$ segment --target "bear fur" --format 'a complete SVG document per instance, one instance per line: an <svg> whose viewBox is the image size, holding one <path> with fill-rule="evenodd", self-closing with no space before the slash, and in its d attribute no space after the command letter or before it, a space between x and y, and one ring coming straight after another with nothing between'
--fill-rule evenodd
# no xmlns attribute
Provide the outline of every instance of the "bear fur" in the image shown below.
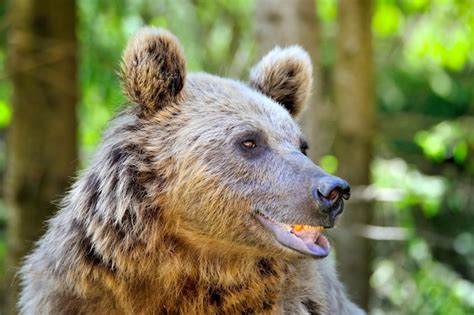
<svg viewBox="0 0 474 315"><path fill-rule="evenodd" d="M356 314L364 313L348 299L337 277L330 258L315 259L279 245L254 217L255 209L271 209L276 217L287 222L299 220L299 213L308 210L308 224L325 225L323 217L305 205L305 174L318 169L300 152L306 145L300 130L293 118L301 112L312 85L312 67L308 54L298 47L275 48L252 69L248 84L203 73L187 74L183 52L177 39L167 31L154 28L143 28L131 39L123 56L122 75L124 92L134 104L113 119L88 167L80 175L63 201L57 214L49 221L48 230L25 261L20 271L22 290L18 304L21 314ZM246 140L247 149L235 144Z"/></svg>

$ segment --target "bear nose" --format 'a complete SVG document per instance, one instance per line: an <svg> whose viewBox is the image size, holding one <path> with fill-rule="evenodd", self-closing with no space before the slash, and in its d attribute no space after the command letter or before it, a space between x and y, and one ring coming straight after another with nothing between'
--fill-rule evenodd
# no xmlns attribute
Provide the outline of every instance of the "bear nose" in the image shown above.
<svg viewBox="0 0 474 315"><path fill-rule="evenodd" d="M340 207L339 202L342 199L349 199L350 195L350 187L348 183L344 180L338 177L332 176L324 176L318 179L314 189L313 190L313 197L323 211L329 213L333 216L339 215L342 211L342 207Z"/></svg>

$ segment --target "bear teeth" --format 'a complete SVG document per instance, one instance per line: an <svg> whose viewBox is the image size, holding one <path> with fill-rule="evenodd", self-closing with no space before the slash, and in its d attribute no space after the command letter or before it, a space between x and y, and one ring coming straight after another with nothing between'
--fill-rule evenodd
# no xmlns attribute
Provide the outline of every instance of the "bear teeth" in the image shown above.
<svg viewBox="0 0 474 315"><path fill-rule="evenodd" d="M311 232L321 232L325 229L324 228L323 226L316 226L300 224L285 224L274 220L270 217L264 213L258 210L256 210L256 214L261 216L268 220L281 226L285 226L288 230L288 232L306 232L304 231Z"/></svg>
<svg viewBox="0 0 474 315"><path fill-rule="evenodd" d="M310 231L321 232L325 229L324 228L323 226L319 226L303 225L298 224L296 225L291 225L292 231L299 232L304 230L306 231Z"/></svg>

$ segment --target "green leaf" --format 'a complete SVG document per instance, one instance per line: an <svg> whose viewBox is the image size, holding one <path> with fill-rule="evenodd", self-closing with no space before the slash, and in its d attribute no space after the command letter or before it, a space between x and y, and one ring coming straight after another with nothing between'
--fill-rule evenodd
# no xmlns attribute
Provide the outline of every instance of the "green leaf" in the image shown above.
<svg viewBox="0 0 474 315"><path fill-rule="evenodd" d="M323 21L330 21L335 20L337 13L337 1L331 0L318 0L317 3L317 9L319 18Z"/></svg>
<svg viewBox="0 0 474 315"><path fill-rule="evenodd" d="M453 151L454 160L458 163L461 164L466 161L466 159L468 155L468 145L466 141L465 140L461 140L454 146Z"/></svg>
<svg viewBox="0 0 474 315"><path fill-rule="evenodd" d="M372 27L375 33L381 37L387 37L396 33L397 33L403 21L403 16L399 8L394 5L385 2L381 2L376 9L373 19L372 23Z"/></svg>
<svg viewBox="0 0 474 315"><path fill-rule="evenodd" d="M320 164L323 169L330 174L334 174L337 172L338 166L338 161L336 157L332 155L326 155L322 157L320 161Z"/></svg>
<svg viewBox="0 0 474 315"><path fill-rule="evenodd" d="M10 107L5 101L1 100L0 101L0 128L3 128L9 125L11 118L11 111Z"/></svg>

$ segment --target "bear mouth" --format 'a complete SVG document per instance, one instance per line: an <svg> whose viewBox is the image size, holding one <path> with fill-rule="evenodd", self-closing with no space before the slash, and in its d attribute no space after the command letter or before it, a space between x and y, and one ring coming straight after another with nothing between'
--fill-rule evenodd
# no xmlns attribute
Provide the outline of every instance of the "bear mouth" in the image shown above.
<svg viewBox="0 0 474 315"><path fill-rule="evenodd" d="M268 230L272 232L277 241L284 246L291 249L310 256L318 258L326 257L330 251L330 245L328 240L322 233L324 226L315 226L299 224L287 224L276 221L261 212L257 211L256 216L259 220Z"/></svg>

